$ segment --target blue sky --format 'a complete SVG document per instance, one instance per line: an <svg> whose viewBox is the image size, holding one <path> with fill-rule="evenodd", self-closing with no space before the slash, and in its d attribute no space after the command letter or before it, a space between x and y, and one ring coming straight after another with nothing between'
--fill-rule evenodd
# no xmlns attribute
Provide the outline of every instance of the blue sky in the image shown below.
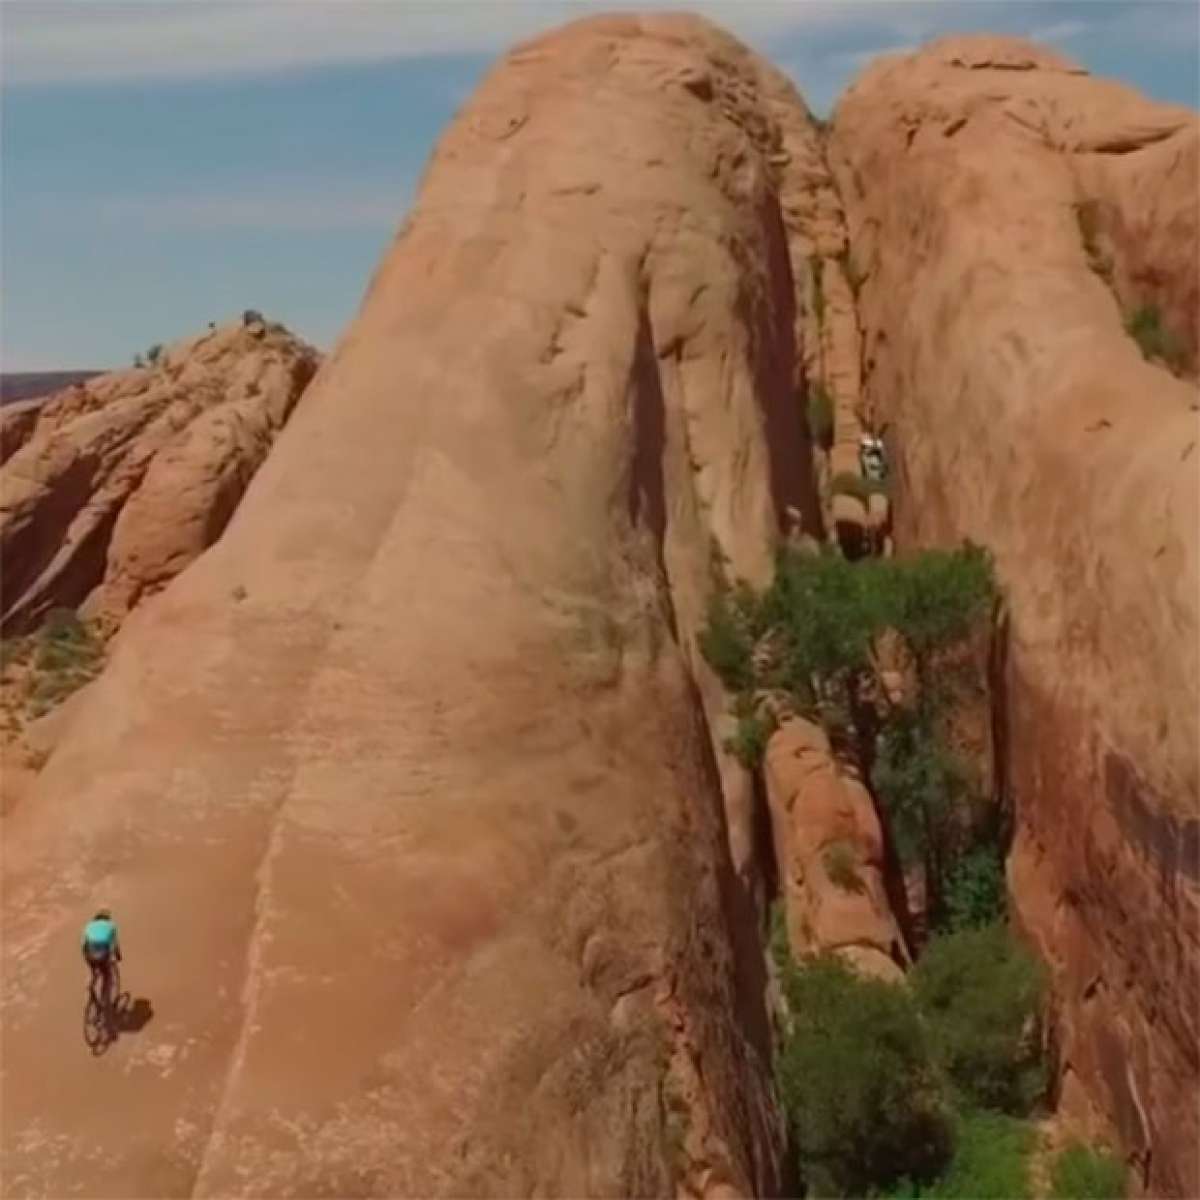
<svg viewBox="0 0 1200 1200"><path fill-rule="evenodd" d="M353 315L377 260L402 217L436 138L492 61L511 42L591 10L672 5L501 0L135 0L2 0L0 10L3 81L3 168L0 180L0 366L9 371L121 365L153 342L174 340L254 306L327 349ZM1030 35L1053 44L1097 73L1119 77L1159 99L1200 107L1200 8L1194 0L943 0L921 4L898 0L698 0L685 6L713 17L789 71L814 109L823 113L870 56L954 31L981 30Z"/></svg>

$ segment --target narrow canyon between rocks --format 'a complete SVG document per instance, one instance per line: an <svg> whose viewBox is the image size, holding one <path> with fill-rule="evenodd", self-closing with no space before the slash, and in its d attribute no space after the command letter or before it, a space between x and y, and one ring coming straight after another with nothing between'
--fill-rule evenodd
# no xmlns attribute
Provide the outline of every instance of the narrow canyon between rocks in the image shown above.
<svg viewBox="0 0 1200 1200"><path fill-rule="evenodd" d="M168 348L151 363L0 410L4 665L2 1194L25 1197L968 1195L890 1189L962 1173L985 1064L947 979L1044 981L1021 1013L987 1009L1040 1084L987 1116L1025 1140L1030 1200L1046 1198L1063 1147L1105 1148L1129 1196L1200 1196L1200 634L1197 627L1200 122L1024 40L959 36L871 63L823 123L784 74L700 17L634 14L578 20L503 55L437 144L415 201L340 342L326 358L257 314ZM896 1171L826 1118L850 1093L823 1093L820 1005L903 1046L915 1096L936 1076L937 1102L896 1115ZM153 1003L154 1019L91 1059L79 1043L77 925L101 903L119 913L132 993Z"/></svg>

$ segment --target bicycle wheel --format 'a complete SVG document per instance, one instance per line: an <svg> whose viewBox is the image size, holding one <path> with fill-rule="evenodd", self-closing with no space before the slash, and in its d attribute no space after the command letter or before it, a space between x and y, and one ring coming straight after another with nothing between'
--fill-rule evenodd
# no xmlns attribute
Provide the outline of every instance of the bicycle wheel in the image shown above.
<svg viewBox="0 0 1200 1200"><path fill-rule="evenodd" d="M104 1007L106 1024L110 1037L115 1038L119 1003L121 992L121 982L119 964L114 961L110 966Z"/></svg>
<svg viewBox="0 0 1200 1200"><path fill-rule="evenodd" d="M93 987L88 985L84 1017L84 1039L89 1048L94 1051L101 1047L107 1039L106 1023L104 1010L97 996Z"/></svg>

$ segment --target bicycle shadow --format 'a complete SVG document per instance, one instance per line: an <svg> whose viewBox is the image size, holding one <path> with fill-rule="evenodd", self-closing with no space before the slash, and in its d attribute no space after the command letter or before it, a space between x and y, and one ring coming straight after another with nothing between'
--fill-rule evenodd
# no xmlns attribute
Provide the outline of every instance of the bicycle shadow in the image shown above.
<svg viewBox="0 0 1200 1200"><path fill-rule="evenodd" d="M97 1020L98 1013L90 1007L85 1013L85 1041L94 1057L102 1056L124 1034L135 1034L141 1031L155 1015L150 1000L144 997L134 999L130 992L121 992L113 1003L110 1017L106 1023Z"/></svg>
<svg viewBox="0 0 1200 1200"><path fill-rule="evenodd" d="M130 993L126 992L118 996L115 1007L113 1025L117 1035L140 1032L153 1017L154 1013L150 1000L144 997L133 999Z"/></svg>

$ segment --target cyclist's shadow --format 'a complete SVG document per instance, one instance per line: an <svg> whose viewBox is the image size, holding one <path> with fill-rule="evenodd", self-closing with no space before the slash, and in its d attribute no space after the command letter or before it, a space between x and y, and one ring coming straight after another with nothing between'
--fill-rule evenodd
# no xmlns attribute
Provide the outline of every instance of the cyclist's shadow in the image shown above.
<svg viewBox="0 0 1200 1200"><path fill-rule="evenodd" d="M123 1034L140 1032L154 1015L150 1001L143 997L134 999L129 991L119 992L112 1004L106 1019L101 1002L89 986L84 1016L84 1040L94 1056L102 1055Z"/></svg>

